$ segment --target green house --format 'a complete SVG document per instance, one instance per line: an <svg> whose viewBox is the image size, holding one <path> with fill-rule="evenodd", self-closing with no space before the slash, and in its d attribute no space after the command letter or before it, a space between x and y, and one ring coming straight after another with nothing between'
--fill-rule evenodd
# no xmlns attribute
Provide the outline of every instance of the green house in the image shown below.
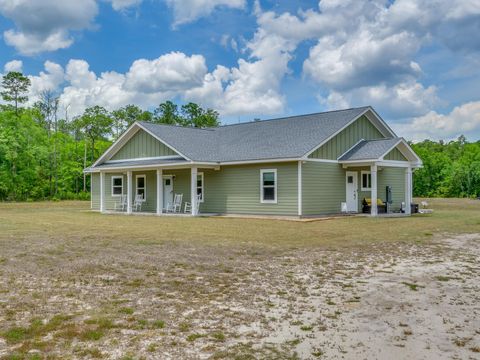
<svg viewBox="0 0 480 360"><path fill-rule="evenodd" d="M381 212L403 212L409 215L412 196L412 171L422 165L421 161L404 139L397 136L372 107L356 108L216 127L204 129L136 122L85 172L91 173L91 209L103 212L121 211L129 214L137 212L161 215L172 213L193 215L204 214L252 214L308 217L346 212L353 213L367 211L374 216Z"/></svg>

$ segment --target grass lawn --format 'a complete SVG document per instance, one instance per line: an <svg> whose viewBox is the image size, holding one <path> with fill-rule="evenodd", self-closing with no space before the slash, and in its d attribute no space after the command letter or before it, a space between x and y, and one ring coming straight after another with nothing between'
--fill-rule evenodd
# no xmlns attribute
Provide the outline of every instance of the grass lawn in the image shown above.
<svg viewBox="0 0 480 360"><path fill-rule="evenodd" d="M480 350L479 275L480 201L464 199L429 199L434 214L399 218L350 217L304 223L278 220L219 218L189 218L107 215L89 212L89 202L0 203L0 358L23 359L107 358L115 359L200 358L229 359L346 357L377 355L384 349L401 357L417 356L423 352L434 357L450 355L475 356ZM436 335L428 327L439 328Z"/></svg>

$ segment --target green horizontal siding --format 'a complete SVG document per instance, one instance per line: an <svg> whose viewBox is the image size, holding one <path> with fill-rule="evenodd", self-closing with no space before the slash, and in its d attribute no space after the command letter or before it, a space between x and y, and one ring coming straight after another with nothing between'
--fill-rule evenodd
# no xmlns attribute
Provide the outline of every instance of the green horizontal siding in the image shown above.
<svg viewBox="0 0 480 360"><path fill-rule="evenodd" d="M303 215L319 215L336 213L340 213L341 209L341 203L346 201L345 175L345 171L340 164L332 163L327 163L308 161L302 165L302 201Z"/></svg>
<svg viewBox="0 0 480 360"><path fill-rule="evenodd" d="M136 175L146 175L146 200L142 205L141 210L147 212L156 212L156 171L140 171L138 172L132 172L132 205L133 207L136 191ZM112 211L115 209L115 203L120 204L121 199L120 196L112 196L112 177L118 176L122 176L123 180L123 194L127 193L127 174L118 172L116 173L105 173L105 210ZM96 210L100 210L100 174L96 173L92 175L92 209Z"/></svg>
<svg viewBox="0 0 480 360"><path fill-rule="evenodd" d="M191 193L190 189L191 169L177 169L175 170L163 170L163 175L169 175L173 176L173 190L174 194L183 194L181 211L183 212L184 208L185 202L191 202L190 193ZM200 211L202 211L202 208L200 204Z"/></svg>
<svg viewBox="0 0 480 360"><path fill-rule="evenodd" d="M122 176L123 178L123 193L126 194L127 190L126 179L127 179L126 175L123 174L119 172L115 173L106 173L105 176L105 185L104 189L105 193L105 210L114 210L115 206L115 203L120 203L122 197L118 196L113 196L112 193L112 177L117 176Z"/></svg>
<svg viewBox="0 0 480 360"><path fill-rule="evenodd" d="M91 206L92 210L96 210L99 211L100 209L100 174L98 173L92 173L91 176Z"/></svg>
<svg viewBox="0 0 480 360"><path fill-rule="evenodd" d="M366 116L362 116L322 146L313 152L309 157L311 158L335 160L343 154L355 144L362 139L368 140L375 139L384 138L380 131L370 122Z"/></svg>
<svg viewBox="0 0 480 360"><path fill-rule="evenodd" d="M386 199L386 186L392 186L392 197L393 199L392 210L399 210L403 201L405 201L405 168L383 167L378 173L378 197L385 201Z"/></svg>
<svg viewBox="0 0 480 360"><path fill-rule="evenodd" d="M391 210L396 210L400 209L401 203L405 198L405 168L383 167L379 167L377 171L377 198L382 200L384 203L386 200L386 186L392 186L392 192L393 202ZM370 167L356 167L354 168L349 168L348 171L354 171L358 172L358 189L359 211L361 211L363 199L371 197L371 190L363 191L361 189L361 170L370 171Z"/></svg>
<svg viewBox="0 0 480 360"><path fill-rule="evenodd" d="M136 176L141 175L146 175L145 201L142 205L141 210L143 212L156 212L156 193L157 195L156 186L156 171L155 170L151 171L142 171L132 172L132 205L133 207L136 191L137 183ZM126 182L124 182L124 193L126 193Z"/></svg>
<svg viewBox="0 0 480 360"><path fill-rule="evenodd" d="M223 166L217 171L210 169L203 170L205 179L204 192L205 190L205 198L204 202L200 207L200 212L243 214L298 215L298 201L297 197L298 191L297 185L298 169L298 162L290 163L275 163L252 165L230 166ZM277 169L277 204L262 204L260 200L260 169Z"/></svg>
<svg viewBox="0 0 480 360"><path fill-rule="evenodd" d="M387 154L384 158L386 160L404 161L408 161L408 159L396 148L395 148Z"/></svg>
<svg viewBox="0 0 480 360"><path fill-rule="evenodd" d="M142 130L139 130L110 160L118 160L151 157L178 155L176 152L159 141L149 134Z"/></svg>

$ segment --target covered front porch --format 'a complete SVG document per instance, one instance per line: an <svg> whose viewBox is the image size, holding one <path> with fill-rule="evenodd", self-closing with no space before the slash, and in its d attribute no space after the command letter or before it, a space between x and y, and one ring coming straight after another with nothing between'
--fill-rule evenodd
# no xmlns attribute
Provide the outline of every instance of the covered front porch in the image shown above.
<svg viewBox="0 0 480 360"><path fill-rule="evenodd" d="M351 212L364 214L368 214L372 216L398 216L411 214L412 200L412 177L413 167L407 162L391 163L387 163L380 161L353 163L343 163L346 175L346 212Z"/></svg>
<svg viewBox="0 0 480 360"><path fill-rule="evenodd" d="M99 189L97 208L103 213L122 213L128 215L136 215L147 214L163 216L196 216L200 214L204 197L204 175L203 170L211 168L205 165L200 168L196 166L187 165L165 166L122 168L118 166L101 169L97 174L92 174L92 185L98 180L98 186L91 186Z"/></svg>

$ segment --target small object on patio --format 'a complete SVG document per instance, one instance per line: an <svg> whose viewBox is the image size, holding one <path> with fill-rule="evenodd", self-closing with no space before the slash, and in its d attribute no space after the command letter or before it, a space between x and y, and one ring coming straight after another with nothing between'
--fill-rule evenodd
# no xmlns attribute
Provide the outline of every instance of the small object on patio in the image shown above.
<svg viewBox="0 0 480 360"><path fill-rule="evenodd" d="M190 213L192 209L192 204L189 202L185 202L184 209L184 213ZM196 204L196 212L198 215L200 204L201 198L201 194L199 194L197 195Z"/></svg>
<svg viewBox="0 0 480 360"><path fill-rule="evenodd" d="M417 211L422 214L426 214L433 213L433 209L428 209L428 207L429 205L427 201L421 201L421 208Z"/></svg>
<svg viewBox="0 0 480 360"><path fill-rule="evenodd" d="M362 202L362 212L365 213L370 213L371 211L371 198L364 198ZM377 198L377 212L380 213L386 213L387 207L386 209L386 204L379 198Z"/></svg>
<svg viewBox="0 0 480 360"><path fill-rule="evenodd" d="M133 206L135 211L141 211L141 208L144 201L143 196L142 194L138 194L135 196L135 200Z"/></svg>
<svg viewBox="0 0 480 360"><path fill-rule="evenodd" d="M114 203L114 210L117 211L125 211L127 204L127 196L122 194L119 201Z"/></svg>
<svg viewBox="0 0 480 360"><path fill-rule="evenodd" d="M183 198L183 194L175 194L174 197L173 203L167 203L166 211L176 213L181 211L182 200Z"/></svg>
<svg viewBox="0 0 480 360"><path fill-rule="evenodd" d="M347 213L348 211L347 203L345 202L341 202L341 212L343 213Z"/></svg>

